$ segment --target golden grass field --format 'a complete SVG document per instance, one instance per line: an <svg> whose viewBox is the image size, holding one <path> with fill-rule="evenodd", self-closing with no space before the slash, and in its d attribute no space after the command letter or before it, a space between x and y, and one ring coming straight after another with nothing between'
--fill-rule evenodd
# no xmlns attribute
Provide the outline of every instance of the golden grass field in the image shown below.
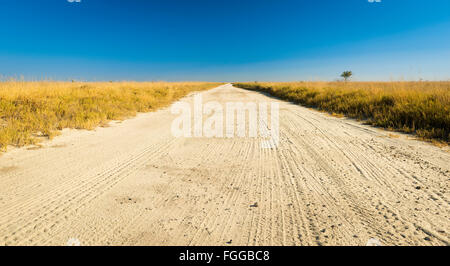
<svg viewBox="0 0 450 266"><path fill-rule="evenodd" d="M192 82L77 82L57 82L41 81L37 82L9 81L0 83L0 149L5 151L8 145L21 146L38 142L43 137L52 138L58 131L64 128L91 129L103 124L110 120L117 120L133 116L138 112L148 112L167 105L193 91L203 90L218 86L220 83Z"/></svg>
<svg viewBox="0 0 450 266"><path fill-rule="evenodd" d="M310 107L325 111L335 115L343 115L353 118L364 120L369 124L393 130L414 134L421 138L446 143L450 142L450 82L260 82L252 82L250 83L234 83L237 87L265 92L277 97Z"/></svg>

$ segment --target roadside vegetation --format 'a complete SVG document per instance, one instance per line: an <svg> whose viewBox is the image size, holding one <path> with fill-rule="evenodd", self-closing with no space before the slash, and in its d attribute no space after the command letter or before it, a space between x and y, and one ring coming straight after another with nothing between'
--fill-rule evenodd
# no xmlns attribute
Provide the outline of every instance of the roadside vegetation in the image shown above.
<svg viewBox="0 0 450 266"><path fill-rule="evenodd" d="M249 83L235 83L234 85L241 88L265 92L282 99L291 101L308 107L312 107L322 111L326 111L334 115L343 115L361 120L365 120L368 124L402 132L414 134L423 139L441 142L448 144L450 140L450 82L292 82L288 83L280 82L253 82Z"/></svg>
<svg viewBox="0 0 450 266"><path fill-rule="evenodd" d="M20 146L36 143L44 137L51 138L57 134L62 128L92 129L100 125L104 125L110 120L118 120L134 116L138 112L148 112L167 105L193 91L210 89L221 84L218 83L192 82L181 82L177 83L161 82L51 82L44 81L39 82L8 81L0 83L0 149L5 151L8 145Z"/></svg>

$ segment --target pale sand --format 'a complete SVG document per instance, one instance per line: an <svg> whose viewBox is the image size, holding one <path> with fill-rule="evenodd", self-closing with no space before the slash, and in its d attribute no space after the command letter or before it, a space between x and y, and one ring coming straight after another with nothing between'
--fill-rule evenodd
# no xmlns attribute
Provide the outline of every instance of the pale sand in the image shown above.
<svg viewBox="0 0 450 266"><path fill-rule="evenodd" d="M383 245L448 245L450 241L449 201L450 153L444 149L395 133L399 138L392 138L392 133L364 125L349 119L337 118L303 107L270 98L259 93L235 88L227 85L203 93L204 101L280 101L280 146L276 149L261 149L259 138L173 138L170 129L174 117L168 108L121 122L112 122L110 126L92 131L76 130L64 130L62 135L44 143L41 149L20 148L11 150L0 156L0 245L65 245L70 238L76 238L84 245L365 245L370 238L378 238ZM193 95L182 99L192 103Z"/></svg>

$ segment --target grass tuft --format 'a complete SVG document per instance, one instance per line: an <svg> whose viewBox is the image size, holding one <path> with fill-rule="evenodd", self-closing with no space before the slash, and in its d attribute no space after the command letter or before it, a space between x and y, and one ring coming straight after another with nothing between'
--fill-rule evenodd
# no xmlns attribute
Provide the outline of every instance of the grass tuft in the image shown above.
<svg viewBox="0 0 450 266"><path fill-rule="evenodd" d="M450 142L450 82L292 82L288 83L280 82L254 82L250 83L237 83L233 85L241 88L265 92L282 99L288 100L306 106L311 107L337 115L342 115L361 120L365 120L368 124L402 132L410 133L427 140Z"/></svg>
<svg viewBox="0 0 450 266"><path fill-rule="evenodd" d="M109 120L119 120L136 115L137 112L148 112L167 105L193 91L209 89L221 85L217 83L195 82L180 82L176 83L162 82L51 82L44 81L40 82L7 81L9 82L0 82L0 149L5 151L8 145L21 146L37 143L43 137L51 138L58 134L58 131L64 128L93 129L98 126L105 126Z"/></svg>

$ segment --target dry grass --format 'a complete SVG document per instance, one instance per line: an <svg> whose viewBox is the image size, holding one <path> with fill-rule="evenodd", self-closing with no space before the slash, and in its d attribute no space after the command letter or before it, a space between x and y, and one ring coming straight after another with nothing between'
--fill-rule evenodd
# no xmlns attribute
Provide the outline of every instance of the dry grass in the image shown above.
<svg viewBox="0 0 450 266"><path fill-rule="evenodd" d="M219 83L191 82L170 83L166 82L96 82L92 83L72 82L32 82L11 81L7 82L0 82L0 149L5 150L8 145L20 146L37 143L41 137L51 138L64 128L92 129L100 125L104 125L110 120L117 120L133 116L138 112L148 112L167 105L193 91L208 89L219 85Z"/></svg>
<svg viewBox="0 0 450 266"><path fill-rule="evenodd" d="M300 104L311 107L337 115L343 115L353 118L365 120L369 124L393 130L414 134L421 138L430 140L448 142L450 141L450 82L293 82L289 83L275 82L261 83L254 82L250 83L236 83L235 85L242 88L266 92L274 96Z"/></svg>

